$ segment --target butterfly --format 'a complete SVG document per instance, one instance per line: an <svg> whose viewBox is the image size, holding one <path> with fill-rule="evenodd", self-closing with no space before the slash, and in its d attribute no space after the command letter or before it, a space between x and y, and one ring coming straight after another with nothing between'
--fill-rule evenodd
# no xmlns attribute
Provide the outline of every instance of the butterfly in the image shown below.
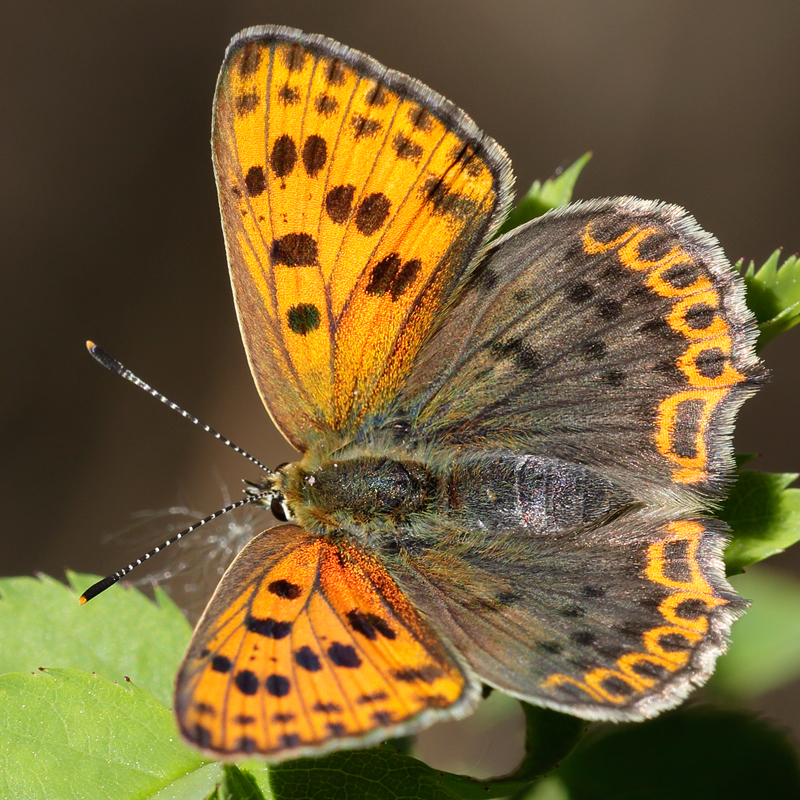
<svg viewBox="0 0 800 800"><path fill-rule="evenodd" d="M728 530L707 512L723 496L732 476L731 434L736 411L764 377L741 282L714 239L678 206L627 198L572 203L497 237L511 203L513 178L509 157L464 112L423 84L329 38L271 25L242 31L230 43L217 83L213 123L213 156L236 311L255 384L273 421L300 454L298 460L266 475L261 490L283 522L254 537L226 572L195 631L176 683L175 714L184 739L217 758L258 755L272 762L374 743L474 711L484 683L530 703L593 720L642 720L676 705L707 679L744 604L725 579L722 555Z"/></svg>

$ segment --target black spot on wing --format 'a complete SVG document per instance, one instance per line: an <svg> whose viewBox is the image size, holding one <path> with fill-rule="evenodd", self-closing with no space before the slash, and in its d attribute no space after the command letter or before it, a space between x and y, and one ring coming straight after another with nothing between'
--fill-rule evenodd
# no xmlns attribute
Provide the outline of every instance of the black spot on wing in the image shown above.
<svg viewBox="0 0 800 800"><path fill-rule="evenodd" d="M192 731L187 732L188 738L200 747L203 748L209 748L212 743L212 736L210 730L199 724L195 724Z"/></svg>
<svg viewBox="0 0 800 800"><path fill-rule="evenodd" d="M268 694L275 697L282 697L288 695L291 689L291 685L288 678L282 675L276 674L272 674L266 678L265 685Z"/></svg>
<svg viewBox="0 0 800 800"><path fill-rule="evenodd" d="M264 192L266 188L266 179L263 166L256 165L250 167L245 178L245 185L248 195L252 197L258 196Z"/></svg>
<svg viewBox="0 0 800 800"><path fill-rule="evenodd" d="M698 303L691 306L686 312L684 316L687 325L691 328L697 330L702 330L709 327L713 321L716 314L716 309L708 304L702 303Z"/></svg>
<svg viewBox="0 0 800 800"><path fill-rule="evenodd" d="M696 368L700 375L709 379L719 378L723 373L727 362L727 358L721 348L715 347L711 347L702 350L698 353L694 361Z"/></svg>
<svg viewBox="0 0 800 800"><path fill-rule="evenodd" d="M247 76L251 75L257 71L261 62L262 52L260 45L256 42L249 42L243 47L242 56L239 65L239 72L241 76Z"/></svg>
<svg viewBox="0 0 800 800"><path fill-rule="evenodd" d="M433 664L425 665L419 668L405 668L393 671L393 676L398 680L403 682L410 683L419 681L424 683L429 684L441 676L441 669Z"/></svg>
<svg viewBox="0 0 800 800"><path fill-rule="evenodd" d="M278 640L286 637L290 632L292 627L292 623L287 621L280 621L270 618L261 619L248 615L245 622L245 626L248 631L252 632L264 637Z"/></svg>
<svg viewBox="0 0 800 800"><path fill-rule="evenodd" d="M259 685L258 679L254 672L247 670L241 670L236 675L234 679L234 683L241 693L247 695L254 695L258 691Z"/></svg>
<svg viewBox="0 0 800 800"><path fill-rule="evenodd" d="M297 161L297 149L294 140L287 134L283 134L276 139L273 145L270 157L270 165L275 175L280 178L284 178L291 174Z"/></svg>
<svg viewBox="0 0 800 800"><path fill-rule="evenodd" d="M698 281L702 272L702 269L699 264L686 263L673 266L661 273L662 279L676 289L685 289L692 285Z"/></svg>
<svg viewBox="0 0 800 800"><path fill-rule="evenodd" d="M370 280L365 291L371 295L381 295L389 292L401 264L401 259L398 253L390 253L378 262L373 268L370 275Z"/></svg>
<svg viewBox="0 0 800 800"><path fill-rule="evenodd" d="M249 754L256 752L257 744L255 740L250 737L245 736L239 738L235 749L239 752Z"/></svg>
<svg viewBox="0 0 800 800"><path fill-rule="evenodd" d="M340 86L344 84L346 80L346 73L343 65L340 59L334 58L327 66L325 73L325 80L329 85Z"/></svg>
<svg viewBox="0 0 800 800"><path fill-rule="evenodd" d="M281 103L285 106L293 106L299 104L301 99L301 95L299 89L285 84L278 92L278 97Z"/></svg>
<svg viewBox="0 0 800 800"><path fill-rule="evenodd" d="M375 702L379 702L388 699L388 696L385 692L380 691L370 694L362 694L356 701L357 704L369 704Z"/></svg>
<svg viewBox="0 0 800 800"><path fill-rule="evenodd" d="M254 92L245 92L238 96L235 101L236 113L240 116L244 116L252 112L257 106L260 100L258 93Z"/></svg>
<svg viewBox="0 0 800 800"><path fill-rule="evenodd" d="M317 176L324 166L327 160L327 143L323 137L315 134L308 136L303 147L302 159L307 174L312 178Z"/></svg>
<svg viewBox="0 0 800 800"><path fill-rule="evenodd" d="M287 316L287 320L290 330L299 335L305 336L319 328L321 319L319 310L315 305L307 303L303 303L294 306L289 309Z"/></svg>
<svg viewBox="0 0 800 800"><path fill-rule="evenodd" d="M287 69L291 72L302 71L307 55L301 44L297 42L293 42L282 48L281 51L284 63Z"/></svg>
<svg viewBox="0 0 800 800"><path fill-rule="evenodd" d="M280 741L282 748L294 748L298 746L300 742L300 738L298 734L293 733L291 734L283 734Z"/></svg>
<svg viewBox="0 0 800 800"><path fill-rule="evenodd" d="M213 658L211 665L211 670L222 673L226 673L230 671L232 667L232 663L230 659L223 655L218 655Z"/></svg>
<svg viewBox="0 0 800 800"><path fill-rule="evenodd" d="M292 600L297 598L301 595L302 591L301 587L284 579L280 579L270 583L267 588L271 593L283 599L287 599Z"/></svg>
<svg viewBox="0 0 800 800"><path fill-rule="evenodd" d="M335 97L324 93L317 96L314 102L314 106L317 113L325 117L330 117L339 109L339 101Z"/></svg>
<svg viewBox="0 0 800 800"><path fill-rule="evenodd" d="M376 640L380 634L383 638L392 640L396 638L396 633L388 624L384 619L377 615L370 613L364 613L356 609L347 612L347 618L353 630L370 640Z"/></svg>
<svg viewBox="0 0 800 800"><path fill-rule="evenodd" d="M325 209L328 216L334 223L343 224L346 222L350 215L356 188L353 184L346 184L334 187L326 194L325 201Z"/></svg>
<svg viewBox="0 0 800 800"><path fill-rule="evenodd" d="M566 291L566 296L569 301L575 304L581 304L591 299L595 294L595 289L588 283L584 281L577 281Z"/></svg>
<svg viewBox="0 0 800 800"><path fill-rule="evenodd" d="M362 663L361 659L353 646L340 643L341 642L333 642L328 648L327 652L330 659L333 664L338 667L349 668L356 668L360 667Z"/></svg>
<svg viewBox="0 0 800 800"><path fill-rule="evenodd" d="M676 236L666 231L659 231L652 234L639 243L638 248L639 257L643 260L650 261L655 261L664 257L677 245L678 241Z"/></svg>
<svg viewBox="0 0 800 800"><path fill-rule="evenodd" d="M350 120L355 140L357 141L364 138L371 138L379 133L382 127L382 123L378 120L368 118L360 114L353 114Z"/></svg>
<svg viewBox="0 0 800 800"><path fill-rule="evenodd" d="M379 107L385 106L388 101L389 95L383 83L377 82L366 94L365 100L368 105Z"/></svg>
<svg viewBox="0 0 800 800"><path fill-rule="evenodd" d="M355 224L360 233L366 236L374 235L384 224L389 216L391 203L388 197L379 191L366 196L360 203L356 213Z"/></svg>
<svg viewBox="0 0 800 800"><path fill-rule="evenodd" d="M398 132L393 139L393 148L398 158L402 160L407 160L418 163L423 153L423 147L417 143L413 142L410 138Z"/></svg>
<svg viewBox="0 0 800 800"><path fill-rule="evenodd" d="M271 257L274 264L281 264L292 267L317 265L318 254L317 243L312 236L306 233L289 233L280 238L274 240L271 249Z"/></svg>
<svg viewBox="0 0 800 800"><path fill-rule="evenodd" d="M430 132L433 126L433 119L425 107L419 106L414 108L410 108L407 113L408 119L415 128L426 133Z"/></svg>
<svg viewBox="0 0 800 800"><path fill-rule="evenodd" d="M338 713L342 713L342 707L336 703L330 702L325 702L317 701L311 709L317 713L327 714Z"/></svg>
<svg viewBox="0 0 800 800"><path fill-rule="evenodd" d="M295 654L295 660L298 665L309 672L316 672L322 670L322 665L318 655L307 645L300 648Z"/></svg>

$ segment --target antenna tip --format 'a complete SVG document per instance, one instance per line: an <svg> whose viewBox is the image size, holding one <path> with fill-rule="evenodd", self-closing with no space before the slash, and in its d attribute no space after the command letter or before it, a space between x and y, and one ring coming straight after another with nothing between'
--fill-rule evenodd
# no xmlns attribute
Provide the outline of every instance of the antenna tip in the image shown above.
<svg viewBox="0 0 800 800"><path fill-rule="evenodd" d="M79 604L83 605L87 602L95 597L118 581L121 577L118 573L103 579L90 586L82 595L79 599Z"/></svg>
<svg viewBox="0 0 800 800"><path fill-rule="evenodd" d="M119 374L124 374L126 371L123 365L118 361L107 353L95 343L88 339L86 345L90 355L102 365L108 369Z"/></svg>

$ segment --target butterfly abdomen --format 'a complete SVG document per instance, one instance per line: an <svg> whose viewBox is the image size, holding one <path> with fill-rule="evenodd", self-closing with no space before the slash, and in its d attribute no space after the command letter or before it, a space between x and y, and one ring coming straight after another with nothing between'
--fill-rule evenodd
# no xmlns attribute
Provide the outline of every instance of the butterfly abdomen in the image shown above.
<svg viewBox="0 0 800 800"><path fill-rule="evenodd" d="M632 507L633 501L630 495L593 470L564 461L527 455L495 454L456 463L450 469L447 479L447 494L450 511L471 519L486 529L527 528L534 534L544 534L589 527L615 516Z"/></svg>

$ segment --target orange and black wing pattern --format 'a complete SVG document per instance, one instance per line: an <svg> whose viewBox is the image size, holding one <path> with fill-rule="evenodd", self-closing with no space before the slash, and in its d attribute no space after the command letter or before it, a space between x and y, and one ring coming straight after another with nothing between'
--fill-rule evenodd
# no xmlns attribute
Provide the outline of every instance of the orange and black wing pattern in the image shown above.
<svg viewBox="0 0 800 800"><path fill-rule="evenodd" d="M239 321L256 384L273 419L292 444L303 452L316 432L352 433L366 416L379 413L397 393L416 355L455 289L464 280L481 244L499 223L509 202L512 182L510 164L503 150L454 105L418 82L332 40L286 28L268 27L246 30L230 43L217 85L213 132L214 160L230 269Z"/></svg>
<svg viewBox="0 0 800 800"><path fill-rule="evenodd" d="M403 387L399 405L418 436L465 449L503 448L587 465L614 479L645 504L663 505L670 497L680 498L680 511L690 513L698 494L722 495L733 463L730 436L736 410L764 381L764 370L755 352L756 325L745 304L741 282L714 239L680 207L632 198L618 198L570 204L512 232L492 246L459 305L433 335Z"/></svg>
<svg viewBox="0 0 800 800"><path fill-rule="evenodd" d="M314 536L292 524L267 530L249 543L226 573L196 629L177 681L175 708L179 726L187 741L218 758L236 758L255 753L274 761L382 740L423 728L436 720L470 713L480 696L480 684L453 658L377 560L348 544Z"/></svg>

